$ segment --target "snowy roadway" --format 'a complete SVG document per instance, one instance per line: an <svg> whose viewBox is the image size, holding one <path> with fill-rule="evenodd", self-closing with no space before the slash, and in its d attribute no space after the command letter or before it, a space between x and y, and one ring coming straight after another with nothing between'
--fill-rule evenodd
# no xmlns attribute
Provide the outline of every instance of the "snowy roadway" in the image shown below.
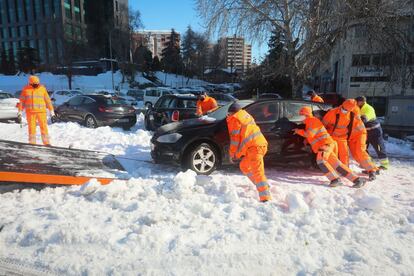
<svg viewBox="0 0 414 276"><path fill-rule="evenodd" d="M296 275L414 275L414 162L407 158L392 161L392 167L359 191L348 187L326 188L327 181L320 173L309 170L304 171L275 168L266 170L272 186L273 202L259 204L254 186L236 170L218 171L210 176L197 176L191 171L183 173L176 168L135 161L130 159L150 160L149 149L150 133L142 129L143 118L139 117L137 126L130 132L105 127L91 130L72 123L53 124L50 128L52 144L58 146L105 151L120 156L131 177L130 181L117 181L107 186L99 186L93 181L81 187L46 188L40 191L27 189L0 194L0 257L0 264L10 263L31 268L35 276L44 272L60 275ZM27 132L16 124L0 124L0 139L26 142ZM408 144L393 140L388 146L394 155L414 157L414 153Z"/></svg>

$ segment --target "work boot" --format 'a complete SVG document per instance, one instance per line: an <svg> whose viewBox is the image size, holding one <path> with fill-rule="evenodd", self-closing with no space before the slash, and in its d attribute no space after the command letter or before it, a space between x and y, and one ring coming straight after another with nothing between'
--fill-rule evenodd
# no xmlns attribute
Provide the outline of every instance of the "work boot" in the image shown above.
<svg viewBox="0 0 414 276"><path fill-rule="evenodd" d="M343 184L339 178L332 180L329 185L329 187L335 187L343 185Z"/></svg>
<svg viewBox="0 0 414 276"><path fill-rule="evenodd" d="M355 188L359 188L365 185L366 181L366 180L362 178L358 178L352 182L355 184L351 187Z"/></svg>
<svg viewBox="0 0 414 276"><path fill-rule="evenodd" d="M371 172L371 171L363 170L362 173L365 174L369 175ZM372 171L374 173L377 175L380 175L380 170L376 170L378 171Z"/></svg>
<svg viewBox="0 0 414 276"><path fill-rule="evenodd" d="M372 181L376 179L376 172L370 172L368 175L369 182L370 181Z"/></svg>

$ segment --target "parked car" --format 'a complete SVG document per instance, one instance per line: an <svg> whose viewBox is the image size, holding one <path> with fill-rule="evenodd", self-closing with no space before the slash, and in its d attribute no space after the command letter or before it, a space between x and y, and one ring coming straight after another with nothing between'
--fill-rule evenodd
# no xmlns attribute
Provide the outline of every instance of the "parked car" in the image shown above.
<svg viewBox="0 0 414 276"><path fill-rule="evenodd" d="M196 114L196 110L197 96L190 94L184 95L176 94L162 96L157 102L154 107L148 109L145 115L145 128L148 130L154 130L161 126L172 122L179 121L186 119L199 117ZM217 93L210 93L209 95L215 98L219 106L222 106L235 101L236 99L229 95Z"/></svg>
<svg viewBox="0 0 414 276"><path fill-rule="evenodd" d="M259 94L259 99L282 99L282 98L279 94L275 93L261 93L263 94Z"/></svg>
<svg viewBox="0 0 414 276"><path fill-rule="evenodd" d="M144 94L143 99L145 107L148 108L154 106L157 101L161 96L166 95L173 94L173 90L171 88L159 87L153 87L149 88L146 88Z"/></svg>
<svg viewBox="0 0 414 276"><path fill-rule="evenodd" d="M185 120L168 124L161 127L155 132L151 140L151 155L155 163L174 163L193 170L199 174L209 174L221 165L227 165L232 164L228 154L229 140L226 119L228 109L231 104L227 104L205 117ZM295 100L266 99L254 102L250 100L240 101L248 112L253 116L269 143L269 148L265 159L275 164L294 165L313 165L315 160L313 153L304 147L303 138L293 133L292 129L300 126L303 117L298 115L299 109L306 105L311 105L316 114L331 107L324 104Z"/></svg>
<svg viewBox="0 0 414 276"><path fill-rule="evenodd" d="M11 94L6 92L0 91L0 120L13 120L18 123L18 106L19 100L16 98Z"/></svg>
<svg viewBox="0 0 414 276"><path fill-rule="evenodd" d="M55 90L51 96L51 99L53 106L57 107L67 101L74 96L83 94L82 93L82 92L78 90Z"/></svg>
<svg viewBox="0 0 414 276"><path fill-rule="evenodd" d="M135 107L137 106L137 102L135 98L129 96L123 95L117 96L119 95L117 95L113 96L113 97L118 100L124 104Z"/></svg>
<svg viewBox="0 0 414 276"><path fill-rule="evenodd" d="M135 98L136 101L143 101L143 97L144 97L145 90L141 89L130 89L126 91L126 95L131 97Z"/></svg>
<svg viewBox="0 0 414 276"><path fill-rule="evenodd" d="M72 97L70 100L57 107L55 111L56 115L56 121L68 121L77 122L91 128L95 128L101 126L118 126L125 129L129 129L136 124L136 118L135 109L129 105L123 104L118 100L110 96L91 94L86 95L80 95Z"/></svg>

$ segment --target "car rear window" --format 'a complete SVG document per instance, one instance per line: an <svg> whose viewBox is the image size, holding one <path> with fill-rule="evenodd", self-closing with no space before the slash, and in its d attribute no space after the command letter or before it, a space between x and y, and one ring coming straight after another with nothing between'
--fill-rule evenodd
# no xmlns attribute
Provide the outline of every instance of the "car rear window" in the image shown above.
<svg viewBox="0 0 414 276"><path fill-rule="evenodd" d="M104 101L105 105L109 106L114 105L124 104L124 102L122 100L113 98L106 98L102 101Z"/></svg>

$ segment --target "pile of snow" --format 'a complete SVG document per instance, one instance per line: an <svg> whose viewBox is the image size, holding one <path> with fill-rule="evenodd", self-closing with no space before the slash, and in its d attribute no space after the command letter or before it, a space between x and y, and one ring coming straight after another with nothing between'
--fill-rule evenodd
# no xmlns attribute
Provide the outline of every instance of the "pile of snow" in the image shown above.
<svg viewBox="0 0 414 276"><path fill-rule="evenodd" d="M153 274L158 275L221 274L262 275L331 275L335 274L374 275L411 275L414 270L414 174L412 161L393 159L391 168L360 190L350 189L348 181L344 187L327 188L328 181L320 172L313 170L294 170L287 168L267 168L266 173L270 183L273 200L265 204L259 203L256 189L246 177L242 176L237 168L216 172L209 176L198 176L192 171L180 172L179 168L142 162L150 159L150 133L143 130L143 117L139 116L137 125L128 133L118 128L103 127L95 129L88 129L73 123L60 123L49 126L53 145L104 151L120 156L131 178L126 181L117 180L108 185L100 186L95 179L82 186L46 188L39 191L27 189L0 194L0 261L7 260L48 270L57 275ZM27 138L27 130L15 124L0 124L0 138L24 142Z"/></svg>
<svg viewBox="0 0 414 276"><path fill-rule="evenodd" d="M73 76L72 88L80 89L82 91L90 93L100 89L112 89L112 75L110 71L105 73L99 74L96 76ZM28 75L22 73L21 75L11 76L0 75L0 89L9 92L14 93L21 90L28 82ZM69 89L68 78L64 75L56 75L45 72L38 74L41 83L45 85L47 89L53 91L61 89ZM121 86L124 88L128 88L128 83L122 83L122 74L118 70L114 75L114 86ZM140 84L151 83L149 80L144 78L141 73L137 73L135 80Z"/></svg>
<svg viewBox="0 0 414 276"><path fill-rule="evenodd" d="M170 87L176 88L179 87L183 87L200 86L208 84L209 83L202 80L196 79L192 79L182 75L178 75L174 74L166 73L159 71L155 73L155 75L161 83Z"/></svg>

